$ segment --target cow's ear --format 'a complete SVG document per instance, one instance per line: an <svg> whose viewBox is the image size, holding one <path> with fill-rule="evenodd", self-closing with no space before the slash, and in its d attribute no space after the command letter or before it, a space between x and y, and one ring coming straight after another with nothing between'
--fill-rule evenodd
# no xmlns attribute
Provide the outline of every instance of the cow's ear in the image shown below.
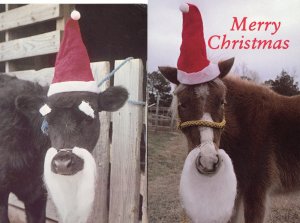
<svg viewBox="0 0 300 223"><path fill-rule="evenodd" d="M127 100L128 98L128 92L125 88L118 86L116 87L111 87L102 92L98 95L98 108L99 112L102 111L115 111L122 107Z"/></svg>
<svg viewBox="0 0 300 223"><path fill-rule="evenodd" d="M234 58L230 58L230 59L223 61L219 62L218 64L220 72L219 78L223 78L224 77L228 74L232 67L234 62Z"/></svg>
<svg viewBox="0 0 300 223"><path fill-rule="evenodd" d="M178 85L180 84L178 80L177 79L177 69L172 67L159 67L158 66L159 70L164 77L172 83Z"/></svg>
<svg viewBox="0 0 300 223"><path fill-rule="evenodd" d="M18 95L15 100L15 104L16 110L20 111L22 113L27 116L29 116L32 114L40 113L39 112L40 107L44 104L45 99L44 97L28 95Z"/></svg>

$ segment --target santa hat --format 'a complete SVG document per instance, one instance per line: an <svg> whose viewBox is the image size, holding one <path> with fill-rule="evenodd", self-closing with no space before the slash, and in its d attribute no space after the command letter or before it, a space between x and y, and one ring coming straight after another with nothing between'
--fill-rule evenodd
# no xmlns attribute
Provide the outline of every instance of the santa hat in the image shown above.
<svg viewBox="0 0 300 223"><path fill-rule="evenodd" d="M56 59L55 66L55 70L54 77L48 91L48 96L50 96L58 93L78 91L83 91L90 92L99 93L99 89L94 79L90 66L90 62L88 54L85 46L82 40L80 29L78 21L80 18L80 13L77 11L73 11L71 15L72 19L69 19L66 24L63 39L58 53Z"/></svg>
<svg viewBox="0 0 300 223"><path fill-rule="evenodd" d="M179 7L183 14L183 23L182 38L182 42L180 50L180 55L178 59L177 68L178 69L177 76L178 81L183 84L191 85L195 84L204 83L214 79L220 74L219 66L210 62L207 58L206 50L206 46L204 38L203 27L203 23L202 18L200 12L196 6L191 4L183 4Z"/></svg>

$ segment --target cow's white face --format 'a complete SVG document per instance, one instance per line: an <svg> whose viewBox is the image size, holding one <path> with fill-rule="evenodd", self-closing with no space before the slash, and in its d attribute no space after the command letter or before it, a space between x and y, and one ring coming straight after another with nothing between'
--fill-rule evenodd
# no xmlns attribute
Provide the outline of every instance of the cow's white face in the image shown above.
<svg viewBox="0 0 300 223"><path fill-rule="evenodd" d="M78 222L83 223L87 222L93 203L95 195L96 176L96 164L94 159L91 154L85 149L74 147L72 153L82 159L84 164L83 168L75 174L66 176L57 174L53 172L51 168L52 162L51 162L58 153L56 149L52 148L49 149L46 155L44 166L44 179L47 185L48 191L50 192L52 199L56 206L61 219L65 223L69 223Z"/></svg>
<svg viewBox="0 0 300 223"><path fill-rule="evenodd" d="M98 140L100 127L99 114L100 111L114 111L122 107L127 99L128 95L127 91L123 88L119 87L113 87L99 94L84 92L73 92L61 93L50 96L43 107L39 111L43 115L48 127L47 133L51 141L51 145L46 154L44 165L44 177L46 184L61 217L64 223L82 222L83 223L87 221L90 212L94 197L96 177L96 166L94 158L91 154Z"/></svg>
<svg viewBox="0 0 300 223"><path fill-rule="evenodd" d="M127 99L128 95L127 91L123 88L119 87L112 87L99 94L88 92L68 92L56 94L49 97L45 105L41 107L40 112L43 116L48 126L47 135L48 133L51 143L51 147L55 149L57 153L50 162L52 172L56 174L67 175L73 175L80 171L84 168L84 160L73 152L74 147L79 148L92 152L98 140L100 127L99 114L100 111L114 111L122 107Z"/></svg>

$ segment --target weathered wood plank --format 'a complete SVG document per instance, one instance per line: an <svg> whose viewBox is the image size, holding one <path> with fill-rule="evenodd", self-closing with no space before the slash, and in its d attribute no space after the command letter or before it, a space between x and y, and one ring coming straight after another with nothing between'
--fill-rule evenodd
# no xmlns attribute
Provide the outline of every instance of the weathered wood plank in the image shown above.
<svg viewBox="0 0 300 223"><path fill-rule="evenodd" d="M9 218L11 223L27 223L25 214L23 210L23 209L13 206L9 206L8 212L9 214ZM56 223L58 222L50 219L47 219L45 223Z"/></svg>
<svg viewBox="0 0 300 223"><path fill-rule="evenodd" d="M108 222L108 195L109 173L110 147L109 132L111 118L111 114L108 112L102 112L99 114L100 122L100 136L97 143L93 153L97 166L97 173L98 177L97 182L95 197L94 207L88 223L101 222L105 223ZM94 77L98 84L110 70L110 66L109 62L100 62L98 63L92 63L91 66ZM106 81L100 88L102 92L110 86L110 81Z"/></svg>
<svg viewBox="0 0 300 223"><path fill-rule="evenodd" d="M144 223L148 223L148 219L147 204L147 199L148 201L147 196L147 170L145 174L141 174L141 193L143 196L142 213L142 221L140 222ZM147 169L147 164L146 167Z"/></svg>
<svg viewBox="0 0 300 223"><path fill-rule="evenodd" d="M60 4L31 4L24 6L20 7L4 12L0 13L0 21L1 19L0 27L0 31L8 30L13 28L20 27L31 24L35 23L49 20L57 18L61 16Z"/></svg>
<svg viewBox="0 0 300 223"><path fill-rule="evenodd" d="M48 54L52 53L56 53L58 50L60 45L61 31L53 31L47 33L19 39L6 42L0 43L0 61L6 61L16 59Z"/></svg>
<svg viewBox="0 0 300 223"><path fill-rule="evenodd" d="M70 18L71 10L75 8L75 5L73 4L63 4L65 5L60 5L60 12L61 16L58 20L57 18L56 25L56 30L64 30L67 19Z"/></svg>
<svg viewBox="0 0 300 223"><path fill-rule="evenodd" d="M26 80L38 83L43 86L49 86L52 81L54 74L54 69L55 68L51 67L50 68L46 68L38 70L30 70L16 71L5 73L11 76L17 77L17 78L22 80ZM90 65L95 78L95 81L98 83L102 80L103 72L109 72L109 63L107 62L94 62L90 64Z"/></svg>
<svg viewBox="0 0 300 223"><path fill-rule="evenodd" d="M13 70L14 68L13 64L12 64L9 62L5 62L5 72L8 72ZM12 33L8 31L6 31L5 34L5 40L6 42L12 39L13 37ZM10 8L10 5L8 4L5 5L5 9L7 12Z"/></svg>
<svg viewBox="0 0 300 223"><path fill-rule="evenodd" d="M113 128L112 145L111 160L110 195L109 218L109 223L120 223L127 222L134 223L138 222L140 183L140 145L143 119L143 106L127 103L118 111L113 113ZM121 85L127 88L129 92L131 100L142 100L143 98L142 92L143 80L143 66L141 60L135 59L125 64L115 75L114 85ZM122 61L116 61L114 66L118 66Z"/></svg>
<svg viewBox="0 0 300 223"><path fill-rule="evenodd" d="M148 223L148 179L148 158L147 160L148 154L148 137L147 139L148 133L148 125L147 127L148 119L148 104L146 101L146 104L144 108L144 115L143 119L144 121L143 123L145 127L143 134L145 145L145 172L141 174L141 194L143 195L142 214L142 223Z"/></svg>
<svg viewBox="0 0 300 223"><path fill-rule="evenodd" d="M25 214L22 214L21 211L24 210L24 205L15 195L11 193L9 197L9 204L11 208L11 212L10 215L16 217L17 215L20 219L24 219L25 220ZM55 207L51 200L48 198L46 215L49 222L57 222L58 220L58 218ZM14 213L15 210L18 213ZM24 222L23 221L19 221L22 222ZM14 222L13 220L12 222ZM17 222L19 222L18 220ZM24 221L25 222L27 221Z"/></svg>
<svg viewBox="0 0 300 223"><path fill-rule="evenodd" d="M21 71L9 72L7 73L8 75L17 77L17 78L22 80L26 80L38 83L43 86L48 86L51 82L53 78L54 72L54 68L50 67L52 68L46 68L39 70L27 70Z"/></svg>

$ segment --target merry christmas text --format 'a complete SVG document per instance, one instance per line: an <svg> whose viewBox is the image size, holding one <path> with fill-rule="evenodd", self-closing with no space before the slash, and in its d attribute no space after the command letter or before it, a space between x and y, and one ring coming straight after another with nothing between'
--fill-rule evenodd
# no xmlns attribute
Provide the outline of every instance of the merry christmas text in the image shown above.
<svg viewBox="0 0 300 223"><path fill-rule="evenodd" d="M290 40L274 39L274 35L278 33L278 32L281 27L281 22L271 21L249 21L247 16L240 19L237 17L233 17L233 22L230 31L247 32L257 32L262 31L267 32L271 35L272 39L266 39L250 38L252 39L245 38L245 35L241 35L241 38L232 40L227 37L227 34L219 35L215 35L211 36L208 40L208 46L212 49L288 49Z"/></svg>

